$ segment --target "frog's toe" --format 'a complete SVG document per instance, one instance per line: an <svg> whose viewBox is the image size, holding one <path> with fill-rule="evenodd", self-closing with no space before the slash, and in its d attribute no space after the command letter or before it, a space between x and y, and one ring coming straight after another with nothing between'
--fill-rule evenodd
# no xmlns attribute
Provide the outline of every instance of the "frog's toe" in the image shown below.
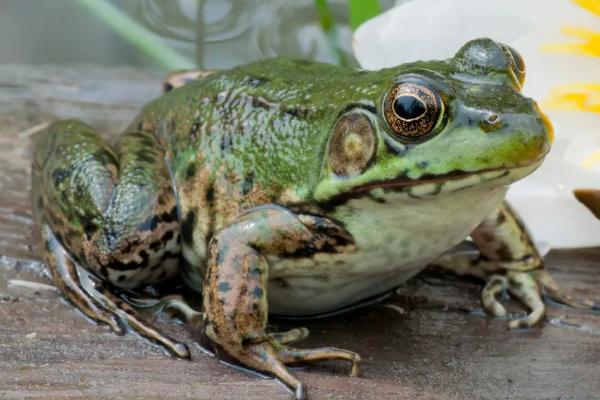
<svg viewBox="0 0 600 400"><path fill-rule="evenodd" d="M508 282L505 276L497 275L492 275L481 292L481 299L484 309L496 317L504 317L506 314L506 309L497 299L498 295L508 288Z"/></svg>
<svg viewBox="0 0 600 400"><path fill-rule="evenodd" d="M103 285L96 287L97 292L95 296L108 310L116 314L127 324L129 328L139 335L163 348L172 355L179 358L189 359L191 356L188 346L186 344L176 341L167 335L157 329L149 322L142 318L132 306L114 294Z"/></svg>
<svg viewBox="0 0 600 400"><path fill-rule="evenodd" d="M547 295L553 300L558 302L575 308L596 310L600 310L600 303L594 301L590 299L575 298L564 291L552 277L552 276L542 269L534 271L536 280L538 281L539 285L543 287Z"/></svg>
<svg viewBox="0 0 600 400"><path fill-rule="evenodd" d="M177 342L156 329L148 322L141 318L133 307L124 300L113 293L109 286L92 278L90 273L86 272L67 252L47 225L43 225L41 233L47 250L44 259L55 283L65 298L72 303L87 316L98 322L108 324L115 333L120 334L126 333L128 327L143 337L159 345L178 358L190 358L190 351L185 344Z"/></svg>
<svg viewBox="0 0 600 400"><path fill-rule="evenodd" d="M279 357L285 364L296 363L305 363L334 360L341 360L351 362L351 369L350 376L357 377L360 372L359 365L361 358L359 354L347 350L330 347L311 349L299 349L286 346L282 346L278 353Z"/></svg>
<svg viewBox="0 0 600 400"><path fill-rule="evenodd" d="M299 328L295 328L284 332L274 332L267 335L276 342L283 344L289 344L296 343L303 340L307 338L309 334L309 330L304 327Z"/></svg>
<svg viewBox="0 0 600 400"><path fill-rule="evenodd" d="M201 321L203 318L203 313L194 309L180 294L166 295L159 298L153 297L146 297L139 295L136 293L129 293L125 296L123 296L129 304L138 309L146 309L152 314L155 319L160 317L161 315L170 318L177 317L185 322L190 323L193 321Z"/></svg>
<svg viewBox="0 0 600 400"><path fill-rule="evenodd" d="M126 332L121 319L116 315L108 311L91 295L83 288L79 275L76 262L72 259L58 240L48 225L44 224L41 228L41 234L45 247L48 251L44 255L44 261L47 266L53 280L56 285L66 300L75 306L89 318L96 322L108 325L112 331L120 335Z"/></svg>
<svg viewBox="0 0 600 400"><path fill-rule="evenodd" d="M244 356L239 358L243 363L253 368L271 373L280 381L287 386L292 389L295 396L295 400L306 400L306 390L304 384L291 374L288 370L283 361L278 353L279 346L269 340L265 340L257 343L247 343L244 351L238 354Z"/></svg>
<svg viewBox="0 0 600 400"><path fill-rule="evenodd" d="M511 329L532 327L541 321L545 314L545 306L542 300L541 295L540 288L536 279L531 272L510 271L505 275L494 274L490 276L481 294L482 305L488 312L497 317L504 317L508 314L505 308L497 299L497 296L505 290L526 306L530 311L526 318L522 319L512 320L508 323Z"/></svg>
<svg viewBox="0 0 600 400"><path fill-rule="evenodd" d="M508 327L512 329L519 328L526 328L531 327L537 324L544 318L545 312L545 306L542 299L539 286L535 278L531 272L511 272L508 273L509 284L508 288L511 294L531 310L531 311L525 319L511 320Z"/></svg>

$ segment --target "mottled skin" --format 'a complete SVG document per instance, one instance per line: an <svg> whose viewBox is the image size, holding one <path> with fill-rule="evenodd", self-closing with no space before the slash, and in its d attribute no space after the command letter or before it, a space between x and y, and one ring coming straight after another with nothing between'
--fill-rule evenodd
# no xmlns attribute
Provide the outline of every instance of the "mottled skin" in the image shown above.
<svg viewBox="0 0 600 400"><path fill-rule="evenodd" d="M124 324L183 358L190 356L186 346L157 331L120 297L122 290L144 288L181 274L189 287L203 294L202 330L219 352L255 369L271 372L294 390L296 398L305 398L304 386L288 372L284 364L332 359L349 360L358 374L358 354L334 348L299 350L286 345L307 336L305 328L272 335L266 332L269 307L284 314L322 313L345 307L395 287L463 239L482 221L471 237L481 250L480 259L444 258L437 263L458 273L470 273L488 280L482 296L485 307L499 317L506 312L494 297L505 286L533 311L527 318L510 326L532 326L545 314L539 285L558 287L542 269L543 263L526 232L506 206L500 206L507 185L535 170L549 149L551 127L534 102L519 93L524 77L522 61L514 51L485 38L469 42L451 60L422 62L371 72L306 61L279 59L261 61L224 72L171 75L167 88L177 87L190 76L199 78L149 103L112 147L83 122L58 121L36 139L33 166L34 206L45 246L43 256L62 294L88 316L122 333ZM179 301L169 303L191 319L200 315Z"/></svg>

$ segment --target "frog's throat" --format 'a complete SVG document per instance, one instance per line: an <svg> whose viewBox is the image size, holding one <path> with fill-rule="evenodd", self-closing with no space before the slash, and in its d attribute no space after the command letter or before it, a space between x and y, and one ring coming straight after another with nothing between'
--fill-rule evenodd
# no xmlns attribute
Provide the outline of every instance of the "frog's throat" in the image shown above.
<svg viewBox="0 0 600 400"><path fill-rule="evenodd" d="M404 192L410 197L434 196L444 193L456 191L479 185L487 185L491 187L506 186L527 176L539 167L542 161L522 166L484 169L476 172L455 171L440 175L424 176L415 181L405 178L395 180L377 181L367 183L356 186L343 195L335 197L329 201L336 202L367 195L376 198L382 196L387 192Z"/></svg>

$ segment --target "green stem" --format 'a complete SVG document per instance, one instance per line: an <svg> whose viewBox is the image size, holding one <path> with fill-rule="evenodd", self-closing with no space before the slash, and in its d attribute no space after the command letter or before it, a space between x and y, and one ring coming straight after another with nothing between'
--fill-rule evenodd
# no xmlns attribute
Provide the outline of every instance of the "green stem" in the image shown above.
<svg viewBox="0 0 600 400"><path fill-rule="evenodd" d="M334 55L338 65L346 66L348 63L344 53L340 47L337 29L332 13L326 0L315 0L316 11L319 16L321 26L327 37L330 50Z"/></svg>
<svg viewBox="0 0 600 400"><path fill-rule="evenodd" d="M349 13L350 17L350 24L353 31L360 25L367 20L376 16L380 13L380 6L378 0L348 0Z"/></svg>
<svg viewBox="0 0 600 400"><path fill-rule="evenodd" d="M191 68L195 66L191 60L164 44L160 38L135 21L130 17L112 4L106 0L78 0L79 3L90 11L113 29L120 36L156 62L161 66L169 70Z"/></svg>

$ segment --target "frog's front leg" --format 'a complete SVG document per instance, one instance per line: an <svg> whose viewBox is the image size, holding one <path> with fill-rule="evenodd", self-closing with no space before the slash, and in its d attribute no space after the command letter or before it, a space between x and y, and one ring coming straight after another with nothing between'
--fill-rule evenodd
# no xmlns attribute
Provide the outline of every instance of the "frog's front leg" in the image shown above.
<svg viewBox="0 0 600 400"><path fill-rule="evenodd" d="M289 373L284 364L337 359L352 362L352 375L358 374L359 355L349 351L333 348L325 348L308 350L292 348L283 344L282 339L287 341L300 339L308 333L304 330L277 335L270 335L265 332L268 317L267 284L269 270L266 255L297 256L320 251L335 251L339 247L351 243L352 239L347 232L328 219L309 215L296 214L278 206L270 205L256 208L242 215L213 238L209 246L209 263L204 288L205 335L230 356L252 368L271 373L293 389L298 400L306 397L302 383Z"/></svg>
<svg viewBox="0 0 600 400"><path fill-rule="evenodd" d="M497 295L506 290L530 309L530 314L524 319L509 321L509 328L530 327L541 321L545 314L545 306L540 292L543 287L551 297L565 304L580 307L590 307L592 303L577 301L562 291L552 277L543 269L544 263L531 237L516 214L505 201L501 206L483 221L471 234L473 241L479 250L480 256L476 258L466 255L447 255L438 260L433 264L461 275L474 275L487 281L481 296L483 307L495 316L502 317L506 316L506 308L496 299Z"/></svg>

